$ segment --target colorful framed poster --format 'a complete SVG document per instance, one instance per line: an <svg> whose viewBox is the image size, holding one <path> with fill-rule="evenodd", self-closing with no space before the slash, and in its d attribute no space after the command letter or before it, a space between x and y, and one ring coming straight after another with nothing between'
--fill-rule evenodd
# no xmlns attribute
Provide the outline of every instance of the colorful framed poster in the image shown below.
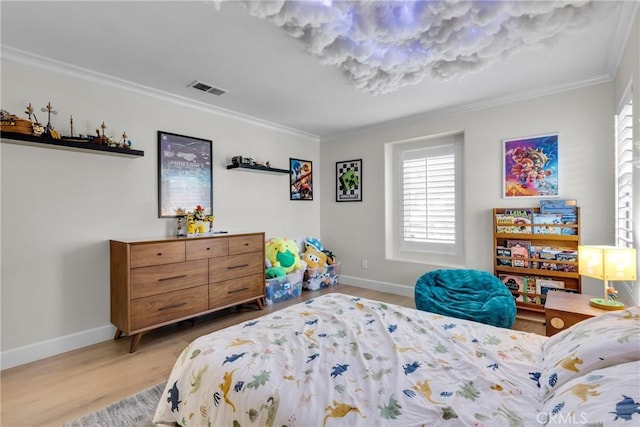
<svg viewBox="0 0 640 427"><path fill-rule="evenodd" d="M558 154L558 133L538 136L505 140L503 142L503 198L530 197L549 197L558 196L558 175L559 171Z"/></svg>
<svg viewBox="0 0 640 427"><path fill-rule="evenodd" d="M290 176L290 200L313 200L312 162L298 159L290 158L289 166Z"/></svg>
<svg viewBox="0 0 640 427"><path fill-rule="evenodd" d="M336 163L336 202L345 202L362 201L362 159L358 159L356 160L340 161Z"/></svg>
<svg viewBox="0 0 640 427"><path fill-rule="evenodd" d="M175 217L184 215L198 206L202 206L206 215L213 215L212 159L212 141L165 132L158 130L158 217Z"/></svg>

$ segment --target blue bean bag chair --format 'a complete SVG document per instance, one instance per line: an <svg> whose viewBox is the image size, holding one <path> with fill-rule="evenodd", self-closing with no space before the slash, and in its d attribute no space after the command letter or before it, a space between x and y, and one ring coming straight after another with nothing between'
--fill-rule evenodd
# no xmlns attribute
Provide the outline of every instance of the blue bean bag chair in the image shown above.
<svg viewBox="0 0 640 427"><path fill-rule="evenodd" d="M469 320L505 328L509 328L513 325L516 315L516 308L513 296L506 286L495 276L485 271L462 269L439 269L424 274L417 281L415 287L415 303L418 310Z"/></svg>

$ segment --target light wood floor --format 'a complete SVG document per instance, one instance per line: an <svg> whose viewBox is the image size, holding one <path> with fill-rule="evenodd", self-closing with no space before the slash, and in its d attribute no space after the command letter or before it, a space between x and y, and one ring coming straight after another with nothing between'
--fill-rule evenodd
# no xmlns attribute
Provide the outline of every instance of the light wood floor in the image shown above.
<svg viewBox="0 0 640 427"><path fill-rule="evenodd" d="M127 337L97 344L39 361L5 370L0 373L1 395L0 427L43 426L57 426L166 380L176 359L184 348L197 337L259 316L285 307L301 299L266 306L262 311L250 306L227 310L199 318L194 322L186 322L162 328L144 335L136 352L132 354L128 353L130 341ZM321 294L336 291L414 308L413 298L384 293L346 285L340 285L318 291L304 291L301 298L305 300ZM517 319L514 328L544 335L544 326L539 322Z"/></svg>

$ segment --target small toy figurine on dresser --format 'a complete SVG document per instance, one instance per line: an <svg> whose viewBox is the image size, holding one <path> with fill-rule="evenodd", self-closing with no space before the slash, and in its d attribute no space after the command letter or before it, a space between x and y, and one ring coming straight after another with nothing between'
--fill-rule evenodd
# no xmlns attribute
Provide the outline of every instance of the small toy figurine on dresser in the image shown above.
<svg viewBox="0 0 640 427"><path fill-rule="evenodd" d="M206 215L205 210L200 204L194 210L194 212L187 215L187 232L189 236L194 236L203 235L211 231L211 227L213 222L215 218L213 215ZM209 227L207 227L207 223L209 223Z"/></svg>

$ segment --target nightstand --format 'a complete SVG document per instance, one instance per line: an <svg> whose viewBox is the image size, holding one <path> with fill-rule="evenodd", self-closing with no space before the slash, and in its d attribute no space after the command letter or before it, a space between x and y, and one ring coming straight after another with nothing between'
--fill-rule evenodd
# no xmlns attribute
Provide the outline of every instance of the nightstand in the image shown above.
<svg viewBox="0 0 640 427"><path fill-rule="evenodd" d="M589 300L594 297L589 295L557 291L549 291L546 297L545 307L546 335L551 336L583 320L609 312L609 311L593 307L589 305Z"/></svg>

